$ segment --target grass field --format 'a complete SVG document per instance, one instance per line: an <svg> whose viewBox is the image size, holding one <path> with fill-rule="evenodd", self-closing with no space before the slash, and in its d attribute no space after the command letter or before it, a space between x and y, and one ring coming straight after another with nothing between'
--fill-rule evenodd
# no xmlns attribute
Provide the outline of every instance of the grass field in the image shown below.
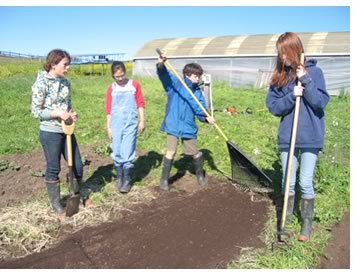
<svg viewBox="0 0 356 275"><path fill-rule="evenodd" d="M342 218L344 211L348 210L350 205L350 96L332 97L326 109L326 143L317 165L315 181L316 196L315 225L313 240L307 244L293 243L290 249L271 252L270 245L274 237L275 229L274 210L271 209L270 218L266 225L264 238L267 248L256 251L248 251L237 261L232 260L228 267L233 268L308 268L316 266L329 237L327 229ZM214 104L216 120L226 135L235 143L271 177L274 182L280 182L281 178L280 164L277 148L277 130L279 119L271 115L265 107L266 91L228 87L223 83L214 83ZM32 118L30 113L31 87L36 78L36 72L41 66L37 63L24 64L5 61L0 61L0 156L17 153L28 152L40 147L38 140L38 121ZM106 89L112 80L109 74L103 75L99 73L88 75L72 72L67 77L71 81L73 105L80 118L76 126L76 134L79 144L95 144L98 151L106 147L108 143L106 135L105 98ZM143 91L146 105L145 114L146 131L138 139L138 149L148 152L153 151L164 155L166 135L159 131L164 112L165 95L158 79L139 78ZM204 150L219 170L228 175L230 171L230 160L224 141L213 126L199 124L199 147ZM232 116L221 111L231 105L237 107L237 114ZM222 176L219 172L211 166L204 165L210 175ZM159 178L161 166L152 170L152 177ZM248 106L254 112L250 115L244 115L243 112ZM295 229L299 228L296 220L294 220ZM142 183L143 191L146 186ZM108 192L104 188L102 192Z"/></svg>

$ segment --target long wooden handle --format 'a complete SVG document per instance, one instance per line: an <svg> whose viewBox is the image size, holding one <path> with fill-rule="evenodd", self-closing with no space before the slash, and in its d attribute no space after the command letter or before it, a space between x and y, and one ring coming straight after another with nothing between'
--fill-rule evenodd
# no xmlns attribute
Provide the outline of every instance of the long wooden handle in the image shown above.
<svg viewBox="0 0 356 275"><path fill-rule="evenodd" d="M179 75L172 65L167 61L165 61L165 63L181 83L202 110L207 117L211 117L211 116L193 93L189 87L188 87L184 81ZM215 121L214 125L218 131L225 140L226 141L228 141L228 139L219 126L218 126ZM157 52L161 57L162 53L160 50L161 49L156 49Z"/></svg>
<svg viewBox="0 0 356 275"><path fill-rule="evenodd" d="M61 123L63 131L66 136L67 150L67 158L68 156L67 162L68 166L72 167L73 160L72 157L72 150L71 135L73 134L75 127L75 123L73 120L72 123L68 125L62 119Z"/></svg>
<svg viewBox="0 0 356 275"><path fill-rule="evenodd" d="M69 167L72 167L73 166L72 149L72 144L71 135L66 135L67 147L67 162Z"/></svg>
<svg viewBox="0 0 356 275"><path fill-rule="evenodd" d="M290 184L292 166L295 148L296 137L298 124L300 105L300 96L297 96L295 105L294 114L292 133L291 140L290 148L287 167L287 172L285 184L285 188L284 201L283 208L281 225L281 229L283 229L285 225L286 216L288 200ZM304 65L304 53L302 53L300 57L300 64ZM301 82L299 81L298 80L298 84L299 88L301 86Z"/></svg>

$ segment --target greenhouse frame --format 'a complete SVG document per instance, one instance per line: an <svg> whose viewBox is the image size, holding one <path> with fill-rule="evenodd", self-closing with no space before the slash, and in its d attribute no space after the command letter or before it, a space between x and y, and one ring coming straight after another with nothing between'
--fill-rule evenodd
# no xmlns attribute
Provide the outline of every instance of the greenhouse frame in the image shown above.
<svg viewBox="0 0 356 275"><path fill-rule="evenodd" d="M210 74L213 82L219 80L227 82L231 87L244 87L262 89L267 89L274 69L277 55L275 45L280 34L263 34L259 35L216 36L197 38L184 38L158 39L147 42L133 57L133 76L147 76L156 77L157 47L165 53L176 70L180 72L186 63L196 62L201 64L205 72ZM317 65L323 70L329 95L338 95L350 92L350 32L305 32L297 34L302 41L307 59L313 58L318 61Z"/></svg>

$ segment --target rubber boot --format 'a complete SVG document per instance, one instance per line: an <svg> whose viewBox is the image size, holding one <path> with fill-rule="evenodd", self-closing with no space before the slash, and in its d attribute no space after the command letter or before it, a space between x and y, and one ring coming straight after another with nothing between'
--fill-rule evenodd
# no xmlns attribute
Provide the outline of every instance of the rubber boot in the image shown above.
<svg viewBox="0 0 356 275"><path fill-rule="evenodd" d="M277 239L278 242L285 243L286 238L284 237L286 236L290 237L293 235L290 231L290 226L293 214L294 207L295 195L289 196L287 205L285 221L284 226L282 231L282 220L284 204L284 194L280 194L275 201L276 215Z"/></svg>
<svg viewBox="0 0 356 275"><path fill-rule="evenodd" d="M46 183L48 195L50 200L51 205L53 209L56 213L61 214L65 211L60 202L60 187L59 183Z"/></svg>
<svg viewBox="0 0 356 275"><path fill-rule="evenodd" d="M295 195L289 195L288 198L287 208L286 212L286 216L285 225L287 225L291 223L293 215L295 199Z"/></svg>
<svg viewBox="0 0 356 275"><path fill-rule="evenodd" d="M314 199L302 199L301 202L301 210L302 226L300 235L297 240L304 242L309 240L311 235L312 229L312 225L314 210Z"/></svg>
<svg viewBox="0 0 356 275"><path fill-rule="evenodd" d="M194 158L193 156L193 163L195 167L195 171L197 179L198 184L201 186L205 186L207 185L207 181L206 183L203 167L203 156L200 152L200 154L198 158Z"/></svg>
<svg viewBox="0 0 356 275"><path fill-rule="evenodd" d="M123 167L119 166L121 167L116 166L115 169L116 167L117 175L117 185L116 187L117 191L120 191L121 186L122 188L123 180Z"/></svg>
<svg viewBox="0 0 356 275"><path fill-rule="evenodd" d="M281 230L281 223L283 207L283 195L280 195L275 201L276 218L277 224L276 222L277 228L277 232L280 232Z"/></svg>
<svg viewBox="0 0 356 275"><path fill-rule="evenodd" d="M169 191L169 176L173 161L173 159L169 159L165 157L164 156L163 162L163 166L162 173L160 181L160 189L165 191Z"/></svg>
<svg viewBox="0 0 356 275"><path fill-rule="evenodd" d="M291 229L291 223L293 215L295 199L295 195L289 195L288 198L286 213L285 227L284 228L287 233L290 238L292 234L290 231Z"/></svg>
<svg viewBox="0 0 356 275"><path fill-rule="evenodd" d="M130 183L131 181L131 172L132 168L123 168L122 184L119 190L122 193L128 193L130 191L131 187Z"/></svg>

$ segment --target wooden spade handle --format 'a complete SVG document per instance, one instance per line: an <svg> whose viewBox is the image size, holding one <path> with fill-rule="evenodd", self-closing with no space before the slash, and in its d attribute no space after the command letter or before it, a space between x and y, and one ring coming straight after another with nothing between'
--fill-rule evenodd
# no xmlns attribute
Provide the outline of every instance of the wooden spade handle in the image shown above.
<svg viewBox="0 0 356 275"><path fill-rule="evenodd" d="M291 140L290 148L287 167L287 172L285 184L285 188L284 201L283 208L281 225L281 229L283 229L285 225L286 216L288 200L290 183L291 175L291 171L294 154L295 148L296 137L298 124L300 105L300 96L297 96L295 105L294 114L292 133ZM300 57L300 64L304 65L304 53L302 53ZM299 80L298 82L298 86L301 86L301 82Z"/></svg>
<svg viewBox="0 0 356 275"><path fill-rule="evenodd" d="M75 126L75 124L73 121L71 125L66 125L64 121L62 119L61 123L63 131L66 136L67 150L67 162L69 167L72 167L73 160L72 157L72 144L71 135L73 134Z"/></svg>
<svg viewBox="0 0 356 275"><path fill-rule="evenodd" d="M67 162L69 167L72 167L73 166L72 149L71 135L67 135L66 137L67 143Z"/></svg>
<svg viewBox="0 0 356 275"><path fill-rule="evenodd" d="M64 134L69 135L73 134L75 128L75 124L74 120L71 124L67 125L63 119L61 122L61 124Z"/></svg>

